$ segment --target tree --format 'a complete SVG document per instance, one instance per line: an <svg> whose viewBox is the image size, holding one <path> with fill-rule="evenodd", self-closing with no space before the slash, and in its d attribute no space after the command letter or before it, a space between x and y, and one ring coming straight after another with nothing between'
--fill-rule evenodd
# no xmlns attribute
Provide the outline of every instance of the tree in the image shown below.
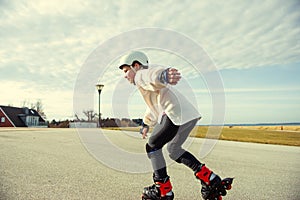
<svg viewBox="0 0 300 200"><path fill-rule="evenodd" d="M84 115L89 119L86 121L93 121L94 119L97 115L98 114L94 113L94 110L85 110L87 111L83 111Z"/></svg>
<svg viewBox="0 0 300 200"><path fill-rule="evenodd" d="M38 99L36 103L34 105L35 108L38 113L43 113L44 115L44 111L42 110L44 110L42 101L40 100L42 99Z"/></svg>
<svg viewBox="0 0 300 200"><path fill-rule="evenodd" d="M75 121L80 121L80 120L77 114L75 114L75 119L76 117Z"/></svg>
<svg viewBox="0 0 300 200"><path fill-rule="evenodd" d="M43 104L41 99L39 99L34 103L33 103L27 100L22 101L21 104L22 107L30 107L28 108L36 110L43 119L46 119L46 114L45 116Z"/></svg>
<svg viewBox="0 0 300 200"><path fill-rule="evenodd" d="M26 99L27 100L23 100L21 103L21 107L30 107L29 104L30 106L30 102Z"/></svg>

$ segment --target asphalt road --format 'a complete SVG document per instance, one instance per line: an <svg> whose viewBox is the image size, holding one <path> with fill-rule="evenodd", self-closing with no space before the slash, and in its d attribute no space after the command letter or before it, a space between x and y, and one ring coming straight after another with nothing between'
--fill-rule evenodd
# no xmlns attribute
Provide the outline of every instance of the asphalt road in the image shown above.
<svg viewBox="0 0 300 200"><path fill-rule="evenodd" d="M134 133L111 131L105 131L94 134L88 130L80 130L78 135L76 129L0 129L0 199L5 200L70 199L101 199L118 199L131 200L140 199L141 192L143 187L152 184L152 175L149 169L149 161L145 159L144 148L146 141L139 138L139 133ZM205 157L200 160L222 177L235 177L233 188L224 199L245 200L267 200L272 199L300 200L300 148L287 146L232 142L219 140L214 149ZM199 182L193 177L193 173L187 167L168 161L170 165L168 169L176 199L187 200L201 199ZM190 139L187 148L197 156L204 140L200 139Z"/></svg>

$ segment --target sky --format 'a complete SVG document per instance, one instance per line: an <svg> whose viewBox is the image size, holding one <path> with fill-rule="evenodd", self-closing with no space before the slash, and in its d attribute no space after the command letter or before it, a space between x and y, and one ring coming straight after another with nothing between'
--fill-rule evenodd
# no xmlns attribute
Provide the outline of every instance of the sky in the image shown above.
<svg viewBox="0 0 300 200"><path fill-rule="evenodd" d="M150 63L176 67L181 71L183 77L181 83L176 88L192 98L202 116L201 124L212 124L215 116L221 115L224 123L267 123L300 122L300 2L296 0L280 1L282 0L248 1L231 0L227 1L173 1L169 0L161 1L132 0L110 1L106 0L92 1L66 0L62 1L26 0L0 0L0 85L0 105L21 106L23 101L34 102L40 99L44 106L44 111L49 121L54 120L72 119L74 114L82 115L82 109L92 109L98 112L98 93L95 87L97 82L105 85L101 93L101 109L102 117L117 117L142 118L145 108L144 102L134 86L127 84L117 67L120 56L133 47L144 51L149 57ZM159 44L160 48L151 45L138 47L136 41L146 44L148 40ZM143 37L134 35L142 29ZM201 62L193 62L197 55ZM79 101L83 102L83 107L77 106ZM149 34L156 29L158 34ZM182 42L178 38L185 38ZM219 97L219 90L223 91ZM103 67L98 65L104 63Z"/></svg>

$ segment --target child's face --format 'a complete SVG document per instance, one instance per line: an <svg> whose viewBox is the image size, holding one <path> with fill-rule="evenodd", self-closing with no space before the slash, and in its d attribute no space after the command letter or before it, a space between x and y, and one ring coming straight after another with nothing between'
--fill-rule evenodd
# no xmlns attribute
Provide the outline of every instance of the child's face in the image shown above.
<svg viewBox="0 0 300 200"><path fill-rule="evenodd" d="M124 66L123 69L122 69L125 74L125 78L131 83L134 83L135 72L132 70L130 66Z"/></svg>

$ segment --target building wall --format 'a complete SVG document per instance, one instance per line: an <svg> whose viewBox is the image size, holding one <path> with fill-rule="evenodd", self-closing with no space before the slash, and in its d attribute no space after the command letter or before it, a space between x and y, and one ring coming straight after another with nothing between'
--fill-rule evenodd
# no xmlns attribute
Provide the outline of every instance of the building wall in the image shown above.
<svg viewBox="0 0 300 200"><path fill-rule="evenodd" d="M28 127L37 126L39 125L39 117L37 116L26 116L26 124Z"/></svg>
<svg viewBox="0 0 300 200"><path fill-rule="evenodd" d="M0 108L0 127L14 127L14 126L5 115Z"/></svg>
<svg viewBox="0 0 300 200"><path fill-rule="evenodd" d="M72 128L97 128L97 123L93 122L70 122L69 127Z"/></svg>

